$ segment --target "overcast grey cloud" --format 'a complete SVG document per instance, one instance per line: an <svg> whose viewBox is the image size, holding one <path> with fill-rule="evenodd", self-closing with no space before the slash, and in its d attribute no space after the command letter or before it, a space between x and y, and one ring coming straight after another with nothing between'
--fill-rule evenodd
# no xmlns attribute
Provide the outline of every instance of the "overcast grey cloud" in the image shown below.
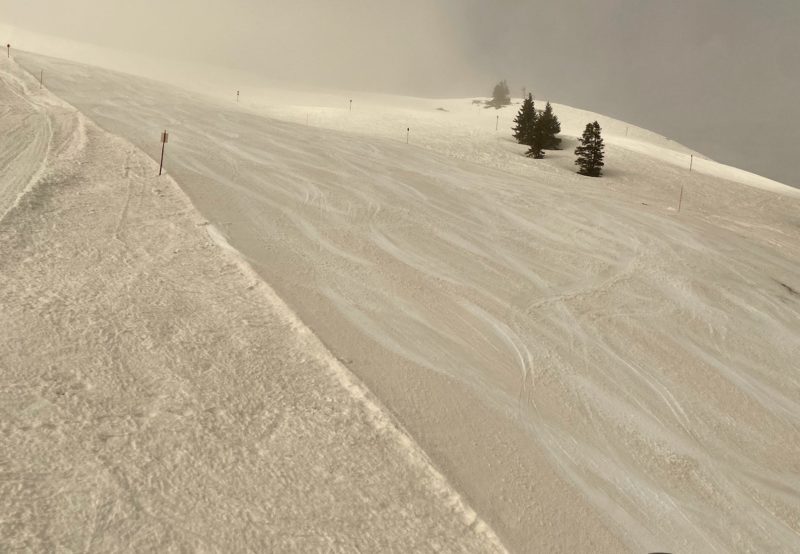
<svg viewBox="0 0 800 554"><path fill-rule="evenodd" d="M0 22L37 32L173 60L193 60L252 72L270 79L336 87L424 95L487 95L496 79L507 78L516 92L523 86L544 97L618 117L660 132L718 159L800 187L800 179L793 162L800 139L800 39L800 3L795 0L701 0L693 1L575 0L564 2L521 0L412 0L408 1L360 0L321 1L191 0L111 2L96 0L47 1L37 0L0 0Z"/></svg>

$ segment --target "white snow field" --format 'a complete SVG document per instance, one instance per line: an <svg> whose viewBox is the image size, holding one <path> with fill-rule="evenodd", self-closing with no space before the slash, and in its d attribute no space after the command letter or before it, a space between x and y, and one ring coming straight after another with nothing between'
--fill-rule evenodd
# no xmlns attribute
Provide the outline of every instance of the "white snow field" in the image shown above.
<svg viewBox="0 0 800 554"><path fill-rule="evenodd" d="M34 75L44 68L49 88L108 131L120 135L157 160L161 130L170 130L166 167L200 212L390 412L509 549L518 552L798 552L800 540L800 191L699 157L689 173L690 150L640 128L556 104L564 128L565 148L538 162L524 157L507 130L517 106L498 111L475 108L470 99L428 100L371 95L294 93L272 90L244 91L240 106L233 91L223 100L119 73L21 53L16 59ZM607 140L607 172L603 180L577 176L572 160L576 134L597 117ZM195 270L192 287L204 285L221 306L251 308L251 318L264 311L244 291L232 292ZM231 355L231 343L207 341L196 352L196 328L177 334L195 360ZM178 234L158 237L158 244L169 241L163 271L191 270L173 250L187 251ZM179 210L165 211L163 225L171 225ZM123 331L105 336L110 350ZM45 356L51 365L66 354ZM233 509L230 521L246 519Z"/></svg>
<svg viewBox="0 0 800 554"><path fill-rule="evenodd" d="M170 177L156 178L157 164L125 140L106 133L74 109L44 90L17 65L0 59L0 200L0 432L0 552L249 552L505 551L493 533L466 505L412 441L364 388L205 222Z"/></svg>

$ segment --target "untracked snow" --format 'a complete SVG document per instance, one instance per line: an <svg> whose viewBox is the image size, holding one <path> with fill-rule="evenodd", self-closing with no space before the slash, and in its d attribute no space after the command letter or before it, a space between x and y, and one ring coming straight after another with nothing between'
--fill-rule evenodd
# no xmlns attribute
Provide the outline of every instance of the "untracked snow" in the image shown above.
<svg viewBox="0 0 800 554"><path fill-rule="evenodd" d="M351 113L347 96L243 91L243 104L211 98L131 76L24 54L20 61L31 73L45 67L49 87L107 130L124 136L154 158L160 154L159 133L168 128L167 170L219 233L395 415L426 453L512 550L521 552L648 551L701 552L794 552L800 550L800 235L800 194L797 190L706 159L662 137L595 114L555 104L564 128L564 149L540 161L528 160L508 131L517 107L487 111L467 99L431 100L355 96ZM597 117L608 144L604 179L589 179L574 174L575 134ZM228 344L214 344L198 357L229 351Z"/></svg>
<svg viewBox="0 0 800 554"><path fill-rule="evenodd" d="M0 433L0 551L75 552L248 552L505 551L495 536L444 479L419 448L374 399L195 210L171 178L157 178L157 165L131 144L104 131L46 91L14 64L0 59L0 125L0 193Z"/></svg>

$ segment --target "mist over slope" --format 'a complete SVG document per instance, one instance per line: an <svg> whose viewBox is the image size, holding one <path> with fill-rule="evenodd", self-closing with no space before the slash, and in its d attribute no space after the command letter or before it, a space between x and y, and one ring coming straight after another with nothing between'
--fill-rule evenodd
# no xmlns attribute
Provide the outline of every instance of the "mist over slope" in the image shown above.
<svg viewBox="0 0 800 554"><path fill-rule="evenodd" d="M689 150L656 135L607 118L607 177L596 181L575 175L571 150L576 129L597 115L556 105L565 127L566 149L537 162L522 157L523 148L495 129L501 116L507 130L514 108L497 113L474 107L469 99L435 100L357 97L351 113L346 97L306 95L279 102L267 91L239 106L119 73L23 54L18 60L32 72L45 67L49 87L107 130L126 137L151 156L159 155L158 135L165 128L171 130L167 168L201 212L276 290L322 340L389 408L509 546L520 551L588 548L702 552L789 551L797 548L800 516L795 498L800 472L800 381L796 361L800 352L800 225L796 190L703 159L688 173ZM680 214L676 210L681 186L685 193Z"/></svg>
<svg viewBox="0 0 800 554"><path fill-rule="evenodd" d="M1 0L0 5L0 38L25 49L98 65L90 47L77 56L61 45L48 51L59 37L117 51L112 68L125 69L120 63L128 54L150 59L141 64L153 72L135 73L155 76L168 66L173 73L186 73L186 66L205 64L217 75L234 68L242 79L251 77L326 87L431 96L486 94L495 81L505 77L517 95L523 86L538 94L630 121L670 136L721 161L800 187L800 178L792 162L800 131L795 123L800 116L800 74L797 70L800 48L795 32L800 25L800 5L794 0L772 0L764 3L724 0L648 2L637 0L575 0L571 2L539 2L512 0L409 0L405 2L349 0L327 3L316 0L232 0L222 3L205 0L140 1L114 5L98 0L73 0L68 3Z"/></svg>

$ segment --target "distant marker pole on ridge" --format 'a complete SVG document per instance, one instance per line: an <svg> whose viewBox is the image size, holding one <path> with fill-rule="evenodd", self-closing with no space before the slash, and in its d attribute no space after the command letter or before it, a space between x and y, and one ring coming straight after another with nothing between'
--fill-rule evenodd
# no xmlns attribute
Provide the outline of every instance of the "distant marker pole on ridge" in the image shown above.
<svg viewBox="0 0 800 554"><path fill-rule="evenodd" d="M498 114L496 121L496 131L500 130L499 129L499 116Z"/></svg>
<svg viewBox="0 0 800 554"><path fill-rule="evenodd" d="M684 185L682 184L680 192L678 209L678 213L682 212L681 211L682 204L682 200L684 189Z"/></svg>
<svg viewBox="0 0 800 554"><path fill-rule="evenodd" d="M10 60L10 51L11 45L9 44L11 43L7 44L7 56Z"/></svg>
<svg viewBox="0 0 800 554"><path fill-rule="evenodd" d="M352 105L353 101L351 98L349 101L349 111L352 112Z"/></svg>
<svg viewBox="0 0 800 554"><path fill-rule="evenodd" d="M236 94L237 104L239 103L240 92L241 91L237 90L237 96Z"/></svg>
<svg viewBox="0 0 800 554"><path fill-rule="evenodd" d="M690 167L689 169L691 173L693 170L693 154L691 154L690 157Z"/></svg>
<svg viewBox="0 0 800 554"><path fill-rule="evenodd" d="M162 133L161 138L162 148L160 165L159 172L159 176L163 175L162 174L164 157L165 150L165 146L168 141L169 136L166 130Z"/></svg>
<svg viewBox="0 0 800 554"><path fill-rule="evenodd" d="M411 127L407 128L407 144L409 144L410 132L410 128Z"/></svg>

